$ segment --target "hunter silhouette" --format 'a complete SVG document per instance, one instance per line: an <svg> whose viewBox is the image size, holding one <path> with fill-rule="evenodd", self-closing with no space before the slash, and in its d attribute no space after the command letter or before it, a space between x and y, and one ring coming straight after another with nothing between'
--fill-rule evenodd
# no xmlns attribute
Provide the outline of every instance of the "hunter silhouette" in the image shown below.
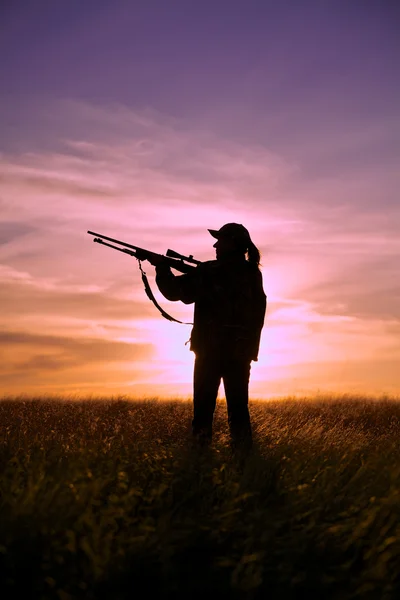
<svg viewBox="0 0 400 600"><path fill-rule="evenodd" d="M234 446L250 447L252 439L251 426L248 405L248 391L251 361L257 361L261 332L263 327L266 308L266 296L263 289L262 275L259 269L260 253L251 240L248 230L241 224L229 223L217 230L208 230L217 241L213 246L216 250L216 260L201 263L190 273L176 276L171 271L170 267L161 261L156 264L156 282L162 294L170 301L181 301L187 304L194 303L194 321L189 348L195 353L194 380L194 410L192 426L194 436L202 445L211 442L213 417L221 378L224 384L231 438Z"/></svg>

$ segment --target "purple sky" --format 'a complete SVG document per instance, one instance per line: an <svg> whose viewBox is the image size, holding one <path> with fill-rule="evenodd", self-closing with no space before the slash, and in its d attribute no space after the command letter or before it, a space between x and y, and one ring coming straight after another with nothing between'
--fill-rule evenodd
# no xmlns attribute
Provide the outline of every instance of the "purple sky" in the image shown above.
<svg viewBox="0 0 400 600"><path fill-rule="evenodd" d="M33 3L2 3L0 48L3 104L7 105L8 139L13 139L20 118L25 127L35 115L26 114L32 97L39 105L48 98L71 97L97 103L117 102L140 108L150 107L173 116L199 122L214 115L223 133L273 144L290 152L294 136L323 129L328 135L336 120L352 125L398 115L400 100L400 79L398 75L400 9L397 2L388 0L276 1L258 0L197 2L179 1L67 1L37 0ZM285 115L285 121L270 122L269 116ZM243 118L232 127L232 116L239 113Z"/></svg>
<svg viewBox="0 0 400 600"><path fill-rule="evenodd" d="M147 244L162 252L168 247L210 259L211 246L205 232L230 220L246 223L265 256L265 281L270 301L265 341L265 361L258 364L259 393L268 393L269 381L284 393L337 386L339 379L347 389L400 391L400 287L399 244L400 216L400 77L399 2L387 0L244 1L240 2L39 0L0 4L0 277L4 298L0 329L13 350L2 366L1 381L16 391L20 381L48 389L66 389L76 381L87 391L98 367L89 356L106 356L102 344L116 345L121 360L103 382L123 392L127 382L167 381L175 365L167 361L171 324L161 326L141 296L140 280L130 289L124 264L92 247L82 234L89 229ZM176 335L175 366L185 362L184 332ZM190 381L190 367L177 372L177 381ZM99 350L91 352L85 338L98 341ZM128 358L131 352L138 372L136 381ZM135 357L144 353L140 369ZM148 380L142 375L149 364Z"/></svg>

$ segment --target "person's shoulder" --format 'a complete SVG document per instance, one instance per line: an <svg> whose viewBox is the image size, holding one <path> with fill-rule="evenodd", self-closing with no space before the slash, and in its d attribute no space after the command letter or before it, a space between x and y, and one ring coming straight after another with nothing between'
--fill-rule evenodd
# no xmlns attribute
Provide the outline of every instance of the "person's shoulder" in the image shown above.
<svg viewBox="0 0 400 600"><path fill-rule="evenodd" d="M216 260L211 260L209 261L205 261L199 264L197 268L197 270L204 272L207 272L215 270L218 266L218 264Z"/></svg>
<svg viewBox="0 0 400 600"><path fill-rule="evenodd" d="M206 261L199 263L195 269L194 268L193 275L194 275L196 279L212 276L212 274L216 272L217 268L217 261L215 260L209 260L211 261Z"/></svg>
<svg viewBox="0 0 400 600"><path fill-rule="evenodd" d="M257 276L261 274L261 272L257 264L252 263L246 260L243 264L243 266L248 273L257 275Z"/></svg>
<svg viewBox="0 0 400 600"><path fill-rule="evenodd" d="M257 285L261 285L262 287L263 282L263 278L262 273L258 265L246 261L246 276L248 280L253 282Z"/></svg>

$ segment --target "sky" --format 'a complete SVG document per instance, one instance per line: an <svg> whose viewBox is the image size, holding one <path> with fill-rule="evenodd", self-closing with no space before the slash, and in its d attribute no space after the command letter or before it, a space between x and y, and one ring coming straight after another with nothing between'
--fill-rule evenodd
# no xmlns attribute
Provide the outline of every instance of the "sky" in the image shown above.
<svg viewBox="0 0 400 600"><path fill-rule="evenodd" d="M145 296L136 260L93 243L88 229L161 253L170 248L206 261L214 259L213 241L207 230L233 221L245 225L262 254L262 271L268 306L258 362L252 363L250 394L255 398L322 393L400 394L400 169L400 79L398 75L400 8L395 0L242 0L238 1L128 0L38 0L34 3L4 1L0 7L0 384L1 394L128 395L134 397L190 397L194 356L186 346L191 327L165 321ZM194 307L166 301L155 288L153 266L144 265L160 305L177 318L191 322Z"/></svg>

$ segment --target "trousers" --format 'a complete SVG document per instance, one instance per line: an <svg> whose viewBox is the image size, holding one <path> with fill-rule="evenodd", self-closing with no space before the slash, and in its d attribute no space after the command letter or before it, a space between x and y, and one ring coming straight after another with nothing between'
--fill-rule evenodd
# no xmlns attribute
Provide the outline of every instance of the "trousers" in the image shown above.
<svg viewBox="0 0 400 600"><path fill-rule="evenodd" d="M231 438L234 443L251 443L251 426L248 405L249 394L248 390L250 374L250 361L246 359L233 359L225 357L196 356L194 368L193 400L194 410L192 425L192 429L194 436L201 438L205 441L210 441L212 436L212 427L213 419L219 387L222 379L224 386L227 405L228 421Z"/></svg>

